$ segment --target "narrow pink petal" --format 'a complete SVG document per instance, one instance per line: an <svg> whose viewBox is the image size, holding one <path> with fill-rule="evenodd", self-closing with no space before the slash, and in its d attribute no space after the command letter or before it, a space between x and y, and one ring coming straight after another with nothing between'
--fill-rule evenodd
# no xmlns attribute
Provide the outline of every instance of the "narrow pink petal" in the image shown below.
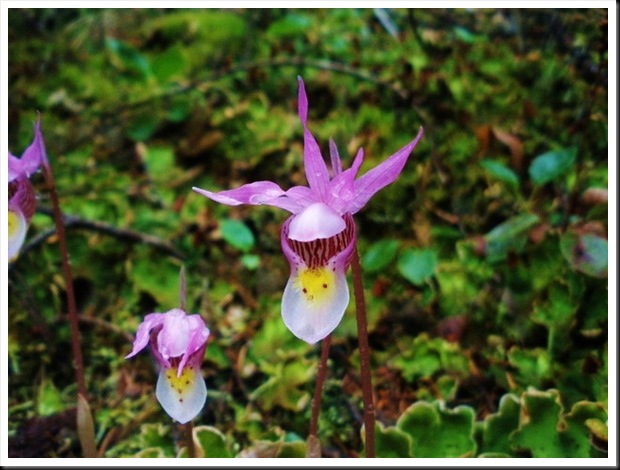
<svg viewBox="0 0 620 470"><path fill-rule="evenodd" d="M131 358L144 348L149 342L150 331L154 328L164 323L165 314L157 313L152 313L145 316L144 321L139 325L133 345L131 353L124 357L126 359Z"/></svg>
<svg viewBox="0 0 620 470"><path fill-rule="evenodd" d="M28 177L36 171L43 163L47 161L44 142L42 134L40 130L40 119L35 123L35 136L33 141L24 152L21 158L17 158L9 152L8 171L8 183L21 176Z"/></svg>
<svg viewBox="0 0 620 470"><path fill-rule="evenodd" d="M421 127L419 132L415 139L376 167L370 170L354 182L354 198L351 202L349 208L349 213L353 214L360 210L371 198L377 192L394 181L400 175L409 156L423 135L423 130Z"/></svg>
<svg viewBox="0 0 620 470"><path fill-rule="evenodd" d="M326 193L327 187L329 183L329 175L327 166L321 154L320 149L315 139L307 126L307 117L308 103L304 85L302 78L298 77L299 86L298 103L299 116L304 128L304 166L305 172L310 188L323 198Z"/></svg>
<svg viewBox="0 0 620 470"><path fill-rule="evenodd" d="M340 266L334 270L329 266L313 269L302 267L294 272L286 285L282 301L282 317L285 324L294 335L310 344L314 344L327 336L338 326L345 312L349 302L349 292L344 267Z"/></svg>
<svg viewBox="0 0 620 470"><path fill-rule="evenodd" d="M325 204L319 202L311 205L298 214L293 217L289 227L289 238L302 242L306 242L318 239L325 239L334 236L342 231L346 227L346 223L338 213Z"/></svg>
<svg viewBox="0 0 620 470"><path fill-rule="evenodd" d="M330 182L327 198L327 204L339 213L342 214L349 211L349 207L355 196L355 185L354 181L363 162L363 157L364 153L362 148L360 148L350 168L336 175L334 179Z"/></svg>
<svg viewBox="0 0 620 470"><path fill-rule="evenodd" d="M259 181L244 185L235 189L218 192L213 192L195 187L191 188L196 192L212 200L226 205L235 206L243 204L258 205L268 205L284 209L294 213L302 209L302 207L295 197L293 193L289 194L285 193L277 184L269 181Z"/></svg>
<svg viewBox="0 0 620 470"><path fill-rule="evenodd" d="M340 157L335 143L330 137L329 142L330 156L331 160L332 170L335 177L342 172L342 166Z"/></svg>
<svg viewBox="0 0 620 470"><path fill-rule="evenodd" d="M161 367L156 387L156 397L167 414L176 421L182 424L186 423L195 418L202 409L206 401L207 393L206 385L201 373L200 368L192 367L185 367L178 376L175 368L165 368Z"/></svg>

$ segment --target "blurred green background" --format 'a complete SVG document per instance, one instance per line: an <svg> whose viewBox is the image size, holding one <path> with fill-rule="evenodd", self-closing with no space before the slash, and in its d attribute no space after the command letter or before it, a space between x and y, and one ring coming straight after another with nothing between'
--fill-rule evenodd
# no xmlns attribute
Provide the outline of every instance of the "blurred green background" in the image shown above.
<svg viewBox="0 0 620 470"><path fill-rule="evenodd" d="M521 407L531 406L529 387L543 392L576 422L575 405L585 401L603 411L607 408L607 202L608 166L607 9L164 9L9 9L9 149L19 156L32 139L38 111L68 228L69 246L78 299L87 379L101 456L176 456L176 431L154 398L155 365L147 352L126 362L137 326L145 314L178 307L179 269L186 265L188 312L202 314L212 332L203 367L210 396L196 421L228 456L277 455L298 453L307 435L318 350L296 339L280 320L280 300L289 269L280 249L280 226L288 214L270 207L224 207L190 191L193 186L219 191L257 180L274 180L284 188L306 183L302 165L303 135L297 114L297 75L304 77L309 101L309 126L326 156L330 137L336 141L346 168L359 147L365 150L364 172L413 139L421 125L426 131L397 182L381 191L356 217L367 298L377 419L389 432L380 435L378 455L408 456L396 446L416 401L466 407L470 422L466 427L469 456L495 451L511 456L542 456L522 430L494 448L484 437L504 395L524 396ZM39 204L21 256L9 267L9 451L15 456L79 456L74 427L74 382L64 284L47 191L40 174L33 177ZM325 457L358 456L362 450L359 363L353 305L333 337L319 431ZM579 417L581 445L573 456L601 456L601 429ZM413 433L414 455L446 456L444 447L423 444ZM562 427L538 427L533 441L553 442Z"/></svg>

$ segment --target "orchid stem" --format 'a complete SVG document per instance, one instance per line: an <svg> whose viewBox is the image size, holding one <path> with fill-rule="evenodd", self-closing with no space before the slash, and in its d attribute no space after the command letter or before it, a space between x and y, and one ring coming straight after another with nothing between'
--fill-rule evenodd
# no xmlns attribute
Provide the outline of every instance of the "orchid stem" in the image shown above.
<svg viewBox="0 0 620 470"><path fill-rule="evenodd" d="M186 436L186 440L189 458L196 458L197 456L196 452L196 448L193 437L193 420L190 421L183 425L185 432Z"/></svg>
<svg viewBox="0 0 620 470"><path fill-rule="evenodd" d="M318 440L318 419L319 419L322 391L326 376L327 368L327 363L329 355L329 351L331 342L331 333L323 339L320 360L318 367L318 371L314 394L311 411L310 435L313 436Z"/></svg>
<svg viewBox="0 0 620 470"><path fill-rule="evenodd" d="M61 256L67 298L68 310L72 341L72 346L76 372L76 379L78 392L87 402L87 392L84 375L84 369L81 351L80 338L77 309L75 299L72 274L67 247L62 213L61 213L59 200L52 171L48 161L42 165L45 180L49 190L52 202L52 209L57 230L58 239Z"/></svg>
<svg viewBox="0 0 620 470"><path fill-rule="evenodd" d="M362 394L364 406L363 419L365 431L365 456L368 458L375 458L375 419L370 362L370 351L368 341L368 336L366 318L366 311L363 287L362 274L357 248L357 244L353 250L353 254L351 263L353 279L355 301L358 332L362 389Z"/></svg>
<svg viewBox="0 0 620 470"><path fill-rule="evenodd" d="M184 311L186 310L186 288L185 271L185 267L186 266L182 265L180 271L180 309Z"/></svg>

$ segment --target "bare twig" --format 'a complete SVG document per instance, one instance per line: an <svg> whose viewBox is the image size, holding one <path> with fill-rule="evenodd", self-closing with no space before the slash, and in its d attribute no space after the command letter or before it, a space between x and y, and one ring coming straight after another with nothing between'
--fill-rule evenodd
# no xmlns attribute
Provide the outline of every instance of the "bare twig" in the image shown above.
<svg viewBox="0 0 620 470"><path fill-rule="evenodd" d="M184 255L180 252L171 244L157 237L128 229L123 229L103 222L86 219L77 216L65 215L63 217L65 228L80 229L85 229L105 234L124 241L142 243L149 245L170 255L180 260L184 260ZM34 237L25 245L21 251L22 254L42 244L49 238L58 232L55 227L45 230ZM49 214L49 210L45 209L38 209L38 212Z"/></svg>

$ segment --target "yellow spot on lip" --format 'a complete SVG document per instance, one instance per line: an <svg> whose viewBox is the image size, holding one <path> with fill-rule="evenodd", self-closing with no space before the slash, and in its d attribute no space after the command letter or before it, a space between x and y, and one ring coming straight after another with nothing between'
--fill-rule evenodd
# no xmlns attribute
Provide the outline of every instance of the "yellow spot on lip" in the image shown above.
<svg viewBox="0 0 620 470"><path fill-rule="evenodd" d="M189 367L185 367L182 371L181 375L177 377L177 368L171 368L167 369L166 373L166 377L172 388L176 390L181 395L185 390L191 386L195 379L195 373L193 369Z"/></svg>
<svg viewBox="0 0 620 470"><path fill-rule="evenodd" d="M296 286L305 296L307 301L312 302L316 301L319 302L332 295L335 284L335 276L333 271L326 267L319 267L317 268L307 268L299 271L296 282Z"/></svg>
<svg viewBox="0 0 620 470"><path fill-rule="evenodd" d="M14 236L21 230L20 223L21 221L18 215L14 211L8 210L8 234L10 238Z"/></svg>

